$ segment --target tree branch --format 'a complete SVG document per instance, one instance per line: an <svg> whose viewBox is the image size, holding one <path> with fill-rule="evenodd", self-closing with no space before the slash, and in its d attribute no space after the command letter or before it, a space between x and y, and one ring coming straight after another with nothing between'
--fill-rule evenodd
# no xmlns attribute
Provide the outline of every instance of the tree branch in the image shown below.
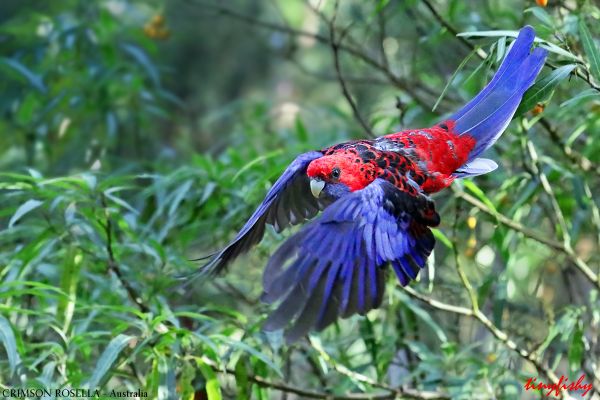
<svg viewBox="0 0 600 400"><path fill-rule="evenodd" d="M546 237L531 229L524 227L522 224L491 209L482 202L470 195L460 190L453 186L453 190L457 197L461 198L485 213L495 218L499 222L508 227L523 234L523 235L539 242L563 253L567 256L591 283L595 286L600 288L600 280L598 276L575 252L570 245L568 246L561 242Z"/></svg>
<svg viewBox="0 0 600 400"><path fill-rule="evenodd" d="M408 391L390 388L387 393L351 393L344 395L338 395L308 390L285 383L271 381L255 375L248 374L248 380L260 386L274 389L282 392L295 394L303 398L330 400L391 400L399 398L422 400L445 400L450 397L434 392L412 390ZM203 357L203 362L210 366L215 372L231 375L235 375L235 370L228 368L221 368L211 360Z"/></svg>
<svg viewBox="0 0 600 400"><path fill-rule="evenodd" d="M408 399L449 399L449 396L438 392L426 392L413 389L398 387L390 387L355 371L351 370L345 366L338 363L328 354L318 342L309 337L309 341L312 348L318 352L321 358L331 366L337 372L348 377L353 380L359 382L388 391L389 393L380 395L384 397L368 397L366 398L387 399L405 398Z"/></svg>
<svg viewBox="0 0 600 400"><path fill-rule="evenodd" d="M473 318L481 323L488 331L508 348L517 354L522 358L530 362L536 369L538 373L554 383L558 383L559 379L553 371L548 366L538 359L535 353L519 347L509 336L507 333L500 329L479 310L476 306L471 309L455 306L441 302L419 293L407 286L402 288L410 296L419 300L429 305L434 308L444 311L466 316ZM562 392L562 399L573 399L566 392Z"/></svg>

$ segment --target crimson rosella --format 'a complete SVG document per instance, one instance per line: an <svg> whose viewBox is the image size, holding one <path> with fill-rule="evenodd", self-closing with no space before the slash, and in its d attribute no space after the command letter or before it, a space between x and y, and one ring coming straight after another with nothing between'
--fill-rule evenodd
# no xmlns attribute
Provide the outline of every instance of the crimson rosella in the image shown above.
<svg viewBox="0 0 600 400"><path fill-rule="evenodd" d="M389 264L402 285L407 285L425 265L435 243L430 227L438 226L440 218L429 195L448 187L455 179L485 174L497 168L495 161L478 157L487 149L492 146L509 124L526 90L533 84L545 61L546 51L540 48L532 49L535 33L529 25L522 29L493 79L474 99L448 119L431 128L407 130L370 140L351 141L299 155L288 167L268 192L265 198L232 242L214 256L201 270L205 273L219 273L237 256L247 251L262 239L267 223L279 231L321 214L288 239L271 257L264 271L262 300L268 303L279 303L277 309L266 319L265 330L276 330L288 327L285 334L288 342L295 341L312 329L321 330L340 317L345 318L357 313L362 314L380 306L383 296L386 274Z"/></svg>

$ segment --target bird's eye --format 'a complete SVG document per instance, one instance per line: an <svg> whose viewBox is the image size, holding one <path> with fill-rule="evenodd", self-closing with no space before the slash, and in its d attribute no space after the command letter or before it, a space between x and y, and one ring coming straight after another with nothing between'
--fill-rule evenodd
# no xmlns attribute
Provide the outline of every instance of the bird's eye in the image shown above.
<svg viewBox="0 0 600 400"><path fill-rule="evenodd" d="M341 172L339 168L338 167L334 167L331 172L331 177L336 180L339 179Z"/></svg>

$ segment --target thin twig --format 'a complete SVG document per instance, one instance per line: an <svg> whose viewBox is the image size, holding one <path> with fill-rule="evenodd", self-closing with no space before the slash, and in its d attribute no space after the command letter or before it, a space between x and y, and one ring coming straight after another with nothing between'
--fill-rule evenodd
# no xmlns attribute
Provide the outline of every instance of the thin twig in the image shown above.
<svg viewBox="0 0 600 400"><path fill-rule="evenodd" d="M569 145L563 142L560 135L547 119L541 118L539 121L542 126L549 134L554 143L559 144L562 152L567 158L576 164L579 168L585 172L593 172L598 175L600 175L600 166L595 164L585 156L575 150Z"/></svg>
<svg viewBox="0 0 600 400"><path fill-rule="evenodd" d="M600 280L598 276L589 266L586 262L577 255L571 246L567 246L563 243L544 236L535 231L525 227L518 222L491 209L482 202L470 195L452 186L456 196L470 203L485 213L495 218L499 222L508 227L523 234L523 235L564 253L575 265L591 283L600 288Z"/></svg>
<svg viewBox="0 0 600 400"><path fill-rule="evenodd" d="M340 45L344 37L340 35L339 42L336 37L336 33L335 20L337 16L337 12L338 2L335 2L334 13L329 23L330 41L333 56L336 75L344 96L351 108L355 118L365 131L366 135L372 138L376 137L368 123L365 121L360 112L357 105L349 91L345 81L342 75L339 54Z"/></svg>
<svg viewBox="0 0 600 400"><path fill-rule="evenodd" d="M307 37L327 45L331 45L330 37L319 34L284 26L252 17L216 3L204 1L200 1L186 0L193 5L202 5L203 7L211 9L221 15L233 18L253 26L294 36ZM339 50L347 53L369 65L381 73L395 86L405 92L417 103L425 109L429 109L430 105L414 90L416 83L412 81L408 81L398 76L375 58L368 55L366 50L339 43L338 46ZM425 93L431 94L432 90L425 86L417 86Z"/></svg>
<svg viewBox="0 0 600 400"><path fill-rule="evenodd" d="M346 376L355 381L359 382L388 391L389 393L383 397L376 397L374 398L389 399L401 398L414 399L448 399L450 396L437 392L426 392L413 389L398 387L394 388L379 382L355 371L351 370L344 365L338 363L326 352L319 342L316 341L309 337L309 342L313 349L317 351L321 358L333 369L339 373Z"/></svg>
<svg viewBox="0 0 600 400"><path fill-rule="evenodd" d="M468 294L470 299L473 311L475 313L479 312L480 308L478 303L477 294L474 290L467 276L462 267L462 264L459 259L459 255L457 243L460 243L457 233L460 211L460 203L456 201L456 207L455 218L453 226L453 245L452 247L455 261L456 269L460 279Z"/></svg>
<svg viewBox="0 0 600 400"><path fill-rule="evenodd" d="M270 388L284 392L296 394L302 398L333 400L391 400L399 398L423 400L446 400L450 397L434 392L421 391L412 390L405 392L399 389L389 388L387 393L351 393L344 395L338 395L308 390L282 382L273 382L259 376L248 374L248 380L262 387ZM231 375L235 375L235 370L228 368L221 368L211 360L204 358L202 360L216 372Z"/></svg>
<svg viewBox="0 0 600 400"><path fill-rule="evenodd" d="M538 373L554 383L558 383L559 379L556 375L546 364L539 360L535 353L519 347L509 336L507 333L500 329L477 308L469 309L444 303L417 292L413 289L409 287L403 287L403 290L411 296L429 305L434 308L444 311L467 316L475 319L481 323L488 331L508 348L524 359L530 362L536 369ZM573 399L568 394L563 392L562 399Z"/></svg>
<svg viewBox="0 0 600 400"><path fill-rule="evenodd" d="M116 276L123 287L126 291L131 301L138 306L141 311L148 314L150 311L149 307L141 301L141 297L133 287L129 283L124 276L115 257L113 249L112 230L112 223L106 201L104 195L101 195L101 203L104 209L105 218L105 222L101 224L105 230L106 240L106 244L105 248L108 256L107 264L108 270L112 272Z"/></svg>
<svg viewBox="0 0 600 400"><path fill-rule="evenodd" d="M484 59L488 56L483 49L478 49L470 42L465 38L461 36L457 36L459 33L454 27L441 16L433 6L429 0L422 0L425 5L438 22L444 27L466 47L471 50L475 50L480 58Z"/></svg>

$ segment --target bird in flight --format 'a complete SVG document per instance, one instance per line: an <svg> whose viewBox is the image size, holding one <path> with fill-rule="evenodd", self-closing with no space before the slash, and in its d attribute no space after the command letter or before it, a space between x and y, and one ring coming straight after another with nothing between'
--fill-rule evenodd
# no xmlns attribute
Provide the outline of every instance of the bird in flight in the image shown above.
<svg viewBox="0 0 600 400"><path fill-rule="evenodd" d="M264 329L269 331L286 328L285 335L287 341L292 342L314 330L320 331L338 319L364 313L381 306L387 273L391 268L403 286L416 278L434 247L435 241L430 228L439 225L440 219L430 195L450 186L455 179L480 175L496 170L497 163L479 156L493 145L509 124L526 90L531 87L545 62L546 52L543 48L531 49L536 35L532 27L526 26L521 31L493 78L479 94L449 118L431 128L411 129L369 140L350 141L297 156L270 189L263 201L231 242L213 256L200 270L201 274L218 274L239 255L246 252L261 240L268 223L278 232L289 226L310 220L296 233L286 240L270 258L264 272L262 301L278 305L265 322Z"/></svg>

